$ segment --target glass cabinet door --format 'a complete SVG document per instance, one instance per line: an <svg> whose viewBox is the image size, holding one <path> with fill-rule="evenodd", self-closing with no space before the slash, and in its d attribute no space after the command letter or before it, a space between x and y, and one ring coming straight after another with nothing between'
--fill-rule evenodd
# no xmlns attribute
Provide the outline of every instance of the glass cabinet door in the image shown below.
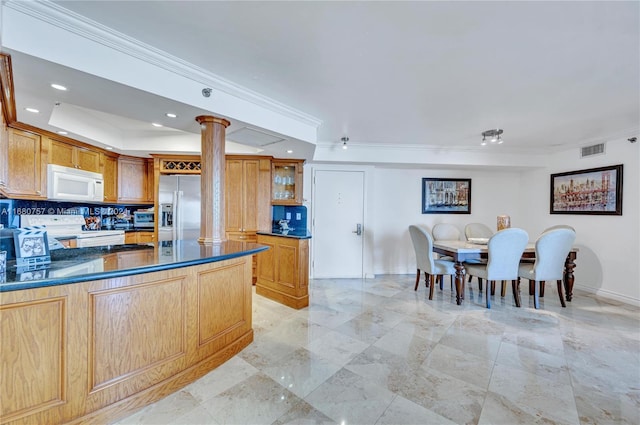
<svg viewBox="0 0 640 425"><path fill-rule="evenodd" d="M279 205L300 205L302 192L302 161L283 161L273 160L272 165L272 204Z"/></svg>

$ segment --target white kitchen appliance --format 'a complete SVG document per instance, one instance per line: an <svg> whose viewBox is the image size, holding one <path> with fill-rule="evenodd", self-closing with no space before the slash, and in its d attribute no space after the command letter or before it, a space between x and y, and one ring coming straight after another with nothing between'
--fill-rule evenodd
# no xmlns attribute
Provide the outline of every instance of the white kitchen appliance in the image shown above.
<svg viewBox="0 0 640 425"><path fill-rule="evenodd" d="M49 238L53 238L76 237L77 248L124 244L125 239L123 230L83 230L83 226L87 223L82 215L20 215L20 227L45 226Z"/></svg>
<svg viewBox="0 0 640 425"><path fill-rule="evenodd" d="M161 205L161 211L167 219L162 220L159 224L158 241L177 240L198 239L200 235L200 208L201 204L200 181L200 175L161 175L159 182L159 201Z"/></svg>
<svg viewBox="0 0 640 425"><path fill-rule="evenodd" d="M104 183L102 174L52 164L47 165L48 185L47 197L51 200L80 201L99 202L104 202Z"/></svg>

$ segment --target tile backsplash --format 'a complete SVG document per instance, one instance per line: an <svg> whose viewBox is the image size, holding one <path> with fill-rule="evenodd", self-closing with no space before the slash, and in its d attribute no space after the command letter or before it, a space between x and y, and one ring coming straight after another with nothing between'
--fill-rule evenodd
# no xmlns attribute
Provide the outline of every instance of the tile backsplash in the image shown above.
<svg viewBox="0 0 640 425"><path fill-rule="evenodd" d="M129 216L135 211L139 209L148 209L148 205L143 206L137 205L116 205L94 204L67 202L43 201L0 199L0 224L7 228L16 228L21 226L20 219L20 215L57 215L76 214L84 216L85 218L96 217L100 217L100 222L105 217L125 213Z"/></svg>
<svg viewBox="0 0 640 425"><path fill-rule="evenodd" d="M280 230L279 220L289 220L288 224L290 228L297 230L307 229L308 226L307 221L307 206L286 206L279 205L275 206L272 206L272 230Z"/></svg>

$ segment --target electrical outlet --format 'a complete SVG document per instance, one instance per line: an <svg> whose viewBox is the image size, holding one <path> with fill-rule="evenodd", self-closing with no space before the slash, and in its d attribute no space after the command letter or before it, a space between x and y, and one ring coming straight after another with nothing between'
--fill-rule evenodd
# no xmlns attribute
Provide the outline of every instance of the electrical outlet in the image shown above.
<svg viewBox="0 0 640 425"><path fill-rule="evenodd" d="M301 213L296 213L296 220L301 220Z"/></svg>
<svg viewBox="0 0 640 425"><path fill-rule="evenodd" d="M290 212L286 212L286 218L287 220L291 220L291 214Z"/></svg>

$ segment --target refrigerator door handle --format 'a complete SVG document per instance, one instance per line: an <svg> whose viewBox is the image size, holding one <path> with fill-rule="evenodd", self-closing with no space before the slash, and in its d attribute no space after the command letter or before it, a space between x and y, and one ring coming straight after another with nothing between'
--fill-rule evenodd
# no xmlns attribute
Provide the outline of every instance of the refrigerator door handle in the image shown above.
<svg viewBox="0 0 640 425"><path fill-rule="evenodd" d="M174 233L175 239L179 240L183 239L182 218L182 199L183 191L174 191L174 223L173 221L174 228Z"/></svg>

